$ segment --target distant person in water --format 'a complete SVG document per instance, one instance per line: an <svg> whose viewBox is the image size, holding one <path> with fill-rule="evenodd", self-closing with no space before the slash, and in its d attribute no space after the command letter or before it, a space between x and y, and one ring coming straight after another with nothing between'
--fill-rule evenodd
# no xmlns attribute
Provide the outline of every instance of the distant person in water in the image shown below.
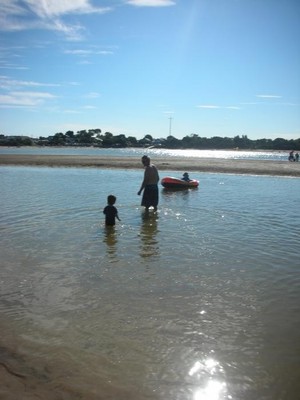
<svg viewBox="0 0 300 400"><path fill-rule="evenodd" d="M298 162L299 162L299 153L296 153L295 156L295 161Z"/></svg>
<svg viewBox="0 0 300 400"><path fill-rule="evenodd" d="M188 182L190 181L189 175L186 171L183 175L184 176L180 179L185 181Z"/></svg>
<svg viewBox="0 0 300 400"><path fill-rule="evenodd" d="M141 160L143 165L145 169L144 174L144 178L139 191L138 190L138 195L142 195L141 194L143 190L143 195L141 203L147 210L151 207L153 207L155 212L157 209L159 199L158 188L159 176L158 171L155 165L151 164L149 156L144 155Z"/></svg>
<svg viewBox="0 0 300 400"><path fill-rule="evenodd" d="M116 217L120 222L120 219L118 215L118 211L116 207L114 205L116 201L116 197L113 195L109 195L107 198L107 205L104 209L103 212L105 215L105 225L108 226L113 226L115 225L115 221Z"/></svg>
<svg viewBox="0 0 300 400"><path fill-rule="evenodd" d="M295 161L294 152L295 151L291 151L289 154L288 160L291 161Z"/></svg>

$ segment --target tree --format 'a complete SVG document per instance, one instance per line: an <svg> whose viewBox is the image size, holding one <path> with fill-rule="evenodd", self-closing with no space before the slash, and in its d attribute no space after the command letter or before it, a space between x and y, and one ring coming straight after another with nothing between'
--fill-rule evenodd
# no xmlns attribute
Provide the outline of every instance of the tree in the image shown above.
<svg viewBox="0 0 300 400"><path fill-rule="evenodd" d="M150 146L153 140L152 136L148 134L144 136L145 137L141 139L137 142L142 146Z"/></svg>
<svg viewBox="0 0 300 400"><path fill-rule="evenodd" d="M110 147L112 146L114 141L113 140L113 134L109 132L105 132L105 134L102 138L102 143L103 147Z"/></svg>
<svg viewBox="0 0 300 400"><path fill-rule="evenodd" d="M171 148L176 148L180 147L180 140L179 140L173 136L171 135L169 135L164 142L164 147Z"/></svg>
<svg viewBox="0 0 300 400"><path fill-rule="evenodd" d="M151 142L153 141L153 139L151 135L150 134L146 134L144 137L144 140Z"/></svg>
<svg viewBox="0 0 300 400"><path fill-rule="evenodd" d="M114 137L113 144L116 147L127 147L127 143L126 136L124 134L120 134L120 135Z"/></svg>
<svg viewBox="0 0 300 400"><path fill-rule="evenodd" d="M186 136L182 139L182 143L184 148L199 148L201 147L200 143L200 139L198 135L199 134L192 134L188 136Z"/></svg>
<svg viewBox="0 0 300 400"><path fill-rule="evenodd" d="M55 134L51 140L50 144L52 145L59 146L64 145L65 143L65 135L61 132L59 132Z"/></svg>
<svg viewBox="0 0 300 400"><path fill-rule="evenodd" d="M130 147L136 147L138 146L138 142L136 138L132 136L129 136L127 139L127 145Z"/></svg>
<svg viewBox="0 0 300 400"><path fill-rule="evenodd" d="M273 149L276 150L289 150L290 148L290 144L286 139L282 138L276 138L273 142Z"/></svg>
<svg viewBox="0 0 300 400"><path fill-rule="evenodd" d="M234 147L246 149L249 148L251 148L251 140L248 139L247 135L242 135L242 137L238 136L235 136L233 140L234 142Z"/></svg>
<svg viewBox="0 0 300 400"><path fill-rule="evenodd" d="M254 142L254 146L252 146L256 149L271 149L273 148L273 144L271 139L259 139Z"/></svg>
<svg viewBox="0 0 300 400"><path fill-rule="evenodd" d="M92 140L93 132L84 130L83 130L77 132L77 139L78 143L85 144L90 144L94 141Z"/></svg>

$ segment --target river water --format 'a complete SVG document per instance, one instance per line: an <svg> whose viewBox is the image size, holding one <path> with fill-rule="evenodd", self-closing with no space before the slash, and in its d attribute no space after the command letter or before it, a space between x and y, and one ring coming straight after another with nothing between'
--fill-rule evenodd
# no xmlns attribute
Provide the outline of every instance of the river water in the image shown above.
<svg viewBox="0 0 300 400"><path fill-rule="evenodd" d="M167 191L160 186L159 213L144 214L137 194L143 174L142 170L110 170L75 168L0 167L1 200L0 217L1 240L0 301L1 328L0 349L0 399L12 399L159 400L295 400L299 398L300 388L299 358L300 302L299 256L300 220L299 210L300 178L198 173L191 177L200 180L199 188L186 191ZM109 193L115 194L121 222L111 229L105 228L103 210ZM175 174L171 171L165 171L163 175Z"/></svg>

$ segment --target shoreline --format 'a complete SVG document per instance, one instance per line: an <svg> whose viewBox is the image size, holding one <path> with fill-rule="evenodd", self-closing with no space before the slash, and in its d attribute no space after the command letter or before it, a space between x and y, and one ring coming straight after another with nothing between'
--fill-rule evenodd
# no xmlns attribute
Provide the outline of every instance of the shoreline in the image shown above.
<svg viewBox="0 0 300 400"><path fill-rule="evenodd" d="M181 157L163 159L159 158L150 159L157 167L159 171L169 170L185 172L199 172L222 173L241 174L262 175L281 176L300 177L300 163L296 162L263 160L220 159L212 158ZM0 165L15 166L75 167L87 167L117 169L143 169L140 158L130 157L92 156L56 155L22 155L0 154Z"/></svg>

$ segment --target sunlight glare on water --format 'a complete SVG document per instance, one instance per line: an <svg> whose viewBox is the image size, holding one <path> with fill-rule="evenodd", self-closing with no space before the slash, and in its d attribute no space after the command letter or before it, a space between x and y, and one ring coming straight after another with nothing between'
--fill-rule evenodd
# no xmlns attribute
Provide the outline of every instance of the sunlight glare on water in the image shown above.
<svg viewBox="0 0 300 400"><path fill-rule="evenodd" d="M121 149L87 147L88 148L76 147L54 147L50 146L42 147L26 147L24 146L19 148L11 147L0 147L0 154L21 154L44 155L65 155L100 156L123 157L132 157L139 158L145 153L154 158L174 158L181 157L229 159L260 160L268 160L287 161L288 156L288 152L284 151L260 151L238 150L210 150L188 149L143 148L119 148Z"/></svg>
<svg viewBox="0 0 300 400"><path fill-rule="evenodd" d="M225 381L218 380L218 376L223 372L222 368L218 362L212 358L207 358L202 361L196 361L192 368L191 368L189 372L189 376L194 377L195 381L194 385L197 385L197 380L200 387L194 393L193 400L212 400L231 399L232 397L226 394L227 390Z"/></svg>

